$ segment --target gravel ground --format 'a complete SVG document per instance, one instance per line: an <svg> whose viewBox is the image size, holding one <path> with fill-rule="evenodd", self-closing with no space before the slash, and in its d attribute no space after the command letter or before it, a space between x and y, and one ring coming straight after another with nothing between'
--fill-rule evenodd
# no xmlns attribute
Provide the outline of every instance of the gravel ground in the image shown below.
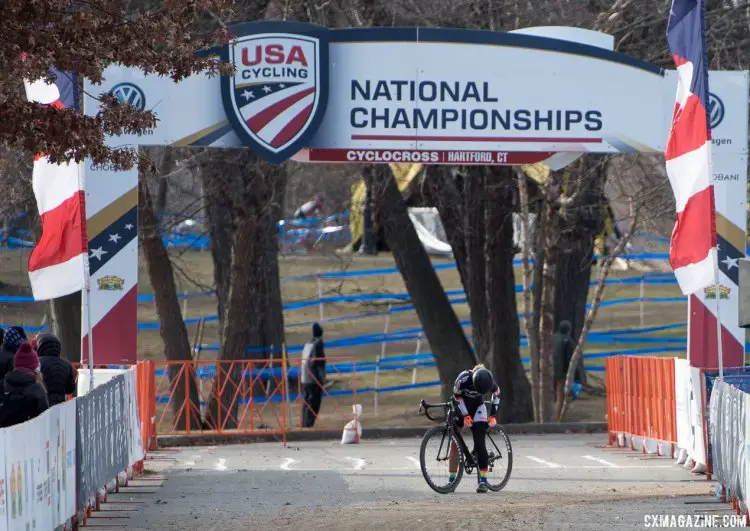
<svg viewBox="0 0 750 531"><path fill-rule="evenodd" d="M138 505L123 518L97 521L130 529L187 530L272 530L299 529L329 530L588 529L642 529L672 522L655 520L652 515L691 516L691 525L709 523L722 526L733 512L709 496L712 483L692 476L668 458L650 457L624 450L602 448L603 435L549 435L541 436L513 436L514 465L511 480L502 493L475 494L475 479L466 475L454 494L440 495L427 488L418 466L419 439L364 441L359 445L342 446L335 442L294 443L285 448L276 443L175 449L156 453L148 467L161 474L109 498L115 503L118 495Z"/></svg>

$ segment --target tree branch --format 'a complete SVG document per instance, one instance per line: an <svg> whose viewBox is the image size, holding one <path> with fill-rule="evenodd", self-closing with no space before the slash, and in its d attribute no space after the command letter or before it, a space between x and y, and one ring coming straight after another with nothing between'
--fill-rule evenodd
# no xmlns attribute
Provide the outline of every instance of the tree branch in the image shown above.
<svg viewBox="0 0 750 531"><path fill-rule="evenodd" d="M565 391L563 404L558 422L562 421L569 405L573 381L576 369L582 356L585 343L587 336L593 325L602 300L605 287L605 281L616 258L620 256L633 235L638 222L639 212L634 206L634 201L630 199L630 212L631 222L627 231L604 261L595 290L591 307L587 314L581 334L570 361L565 383Z"/></svg>

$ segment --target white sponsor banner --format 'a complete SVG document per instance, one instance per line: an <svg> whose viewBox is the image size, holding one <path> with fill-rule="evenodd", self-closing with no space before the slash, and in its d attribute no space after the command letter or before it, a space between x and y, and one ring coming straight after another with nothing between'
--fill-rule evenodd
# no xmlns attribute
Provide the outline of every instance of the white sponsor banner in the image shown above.
<svg viewBox="0 0 750 531"><path fill-rule="evenodd" d="M706 441L704 431L705 427L704 425L705 417L703 388L702 383L703 375L701 369L696 367L690 367L689 373L688 400L688 407L690 419L690 444L688 451L690 458L698 464L705 466L707 461L706 452Z"/></svg>
<svg viewBox="0 0 750 531"><path fill-rule="evenodd" d="M328 79L315 78L316 48L301 46L293 28L277 22L280 31L269 31L267 22L262 29L243 28L232 52L239 80L254 82L252 95L229 83L223 88L220 77L195 75L179 83L115 65L106 69L101 87L85 81L86 112L92 116L100 110L94 96L106 90L138 108L156 110L159 120L157 128L144 136L124 135L110 141L114 145L183 145L229 147L242 145L231 124L239 123L244 130L259 120L257 137L279 119L309 100L327 92L327 103L319 125L312 118L307 121L314 130L299 160L350 162L410 162L456 164L511 164L515 153L554 152L664 152L673 110L677 83L677 73L598 46L579 43L580 36L559 31L556 39L530 34L415 28L367 28L324 31L327 42ZM716 119L723 108L723 121L716 129L715 152L747 153L746 130L738 125L745 117L733 103L747 97L747 72L710 72L711 109ZM238 98L254 112L238 112L222 102ZM95 171L109 171L115 168L97 167ZM309 92L295 93L301 87ZM310 112L317 114L317 103Z"/></svg>
<svg viewBox="0 0 750 531"><path fill-rule="evenodd" d="M117 375L125 373L127 369L94 369L94 384L96 388L109 381ZM78 369L77 384L77 396L83 396L89 392L90 388L90 372L88 368Z"/></svg>
<svg viewBox="0 0 750 531"><path fill-rule="evenodd" d="M690 366L688 361L684 359L675 359L675 397L677 444L678 449L692 450L691 425L691 420L689 412L689 406Z"/></svg>
<svg viewBox="0 0 750 531"><path fill-rule="evenodd" d="M129 369L126 375L126 403L128 419L129 451L129 464L133 464L141 460L145 457L141 432L140 419L137 398L137 388L136 367Z"/></svg>
<svg viewBox="0 0 750 531"><path fill-rule="evenodd" d="M54 407L32 420L0 431L5 452L2 488L5 492L3 505L0 513L5 512L5 518L0 519L0 529L27 531L31 529L53 529L62 525L75 514L76 481L75 468L76 436L75 400Z"/></svg>
<svg viewBox="0 0 750 531"><path fill-rule="evenodd" d="M717 301L721 323L726 332L723 338L724 367L744 364L745 340L745 330L739 326L739 260L745 257L747 217L747 173L748 81L747 72L713 72L710 79L709 114L712 130L712 174L715 191L717 222L718 257L720 273L718 293L715 286L711 286L695 294L706 310L691 303L689 309L690 327L689 357L695 365L714 368L718 367L718 359L715 327L703 312L710 312L709 317L717 315Z"/></svg>

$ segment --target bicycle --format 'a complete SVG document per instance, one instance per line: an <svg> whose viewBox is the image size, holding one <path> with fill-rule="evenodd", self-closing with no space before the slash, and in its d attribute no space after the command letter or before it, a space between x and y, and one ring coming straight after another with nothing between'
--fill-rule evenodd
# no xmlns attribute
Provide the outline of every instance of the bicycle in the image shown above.
<svg viewBox="0 0 750 531"><path fill-rule="evenodd" d="M424 434L420 448L420 465L424 479L433 490L442 494L448 494L454 491L460 482L465 471L470 475L476 470L479 475L475 450L469 451L461 433L461 428L453 422L456 417L457 403L453 401L433 404L429 404L421 400L418 412L434 422L443 422L429 415L429 409L442 408L446 417L445 423L431 428ZM506 486L510 478L513 458L512 447L509 437L501 426L497 425L493 428L488 428L486 435L487 448L489 457L488 470L488 487L491 491L498 492ZM436 460L438 464L443 463L448 464L452 445L456 450L458 464L454 479L443 485L437 485L427 470L428 461L426 457L427 445L433 437L440 439ZM504 463L507 469L499 482L490 481L490 475L496 468L500 468ZM492 436L503 440L505 447L505 458ZM489 409L490 403L486 402Z"/></svg>

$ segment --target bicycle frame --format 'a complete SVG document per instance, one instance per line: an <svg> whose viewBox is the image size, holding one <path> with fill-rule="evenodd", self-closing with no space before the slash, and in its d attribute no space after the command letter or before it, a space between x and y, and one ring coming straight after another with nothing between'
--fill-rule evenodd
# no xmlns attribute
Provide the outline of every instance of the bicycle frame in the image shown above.
<svg viewBox="0 0 750 531"><path fill-rule="evenodd" d="M430 420L434 422L439 422L438 420L430 416L428 410L431 408L441 408L445 409L446 419L445 423L446 429L451 430L456 437L456 441L460 445L460 449L465 461L464 467L472 469L479 467L473 457L472 453L469 449L461 432L461 429L451 422L452 417L451 412L455 404L452 402L448 402L433 404L429 404L421 400L418 414L424 414ZM438 450L438 455L442 449L442 441L441 446Z"/></svg>
<svg viewBox="0 0 750 531"><path fill-rule="evenodd" d="M476 455L476 448L470 452L467 442L463 436L461 423L457 422L458 404L455 400L430 405L421 399L418 414L423 414L438 425L427 430L422 439L420 450L420 466L424 477L430 487L441 494L446 494L454 491L464 472L471 475L476 471L477 475L481 478ZM488 450L488 472L492 472L498 460L502 463L508 463L505 467L505 474L499 482L489 482L488 488L494 492L502 490L509 480L512 468L512 448L509 438L500 425L496 426L498 440L502 441L503 449L499 447L490 432L494 429L487 430L485 437L487 442ZM426 458L425 451L427 442L442 435L437 454L437 462L448 461L448 465L458 466L448 470L456 472L455 480L444 486L435 484L431 479L431 475L426 469ZM431 416L429 412L430 408L442 408L445 414L445 421ZM452 460L459 459L457 464Z"/></svg>

